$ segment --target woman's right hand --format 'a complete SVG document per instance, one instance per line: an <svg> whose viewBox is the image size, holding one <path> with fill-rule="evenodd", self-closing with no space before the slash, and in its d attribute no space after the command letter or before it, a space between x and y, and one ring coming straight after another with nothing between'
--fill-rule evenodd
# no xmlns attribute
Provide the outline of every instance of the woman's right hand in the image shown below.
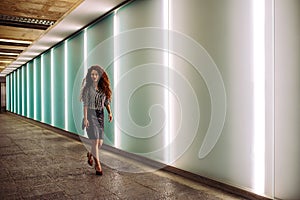
<svg viewBox="0 0 300 200"><path fill-rule="evenodd" d="M89 121L86 119L84 119L84 125L87 129L89 126Z"/></svg>

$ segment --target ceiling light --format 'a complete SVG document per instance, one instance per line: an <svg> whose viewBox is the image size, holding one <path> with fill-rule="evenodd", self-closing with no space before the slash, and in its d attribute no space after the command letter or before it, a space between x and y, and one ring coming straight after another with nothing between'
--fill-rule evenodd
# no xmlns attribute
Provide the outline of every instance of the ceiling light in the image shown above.
<svg viewBox="0 0 300 200"><path fill-rule="evenodd" d="M11 63L13 61L11 60L1 60L0 63Z"/></svg>
<svg viewBox="0 0 300 200"><path fill-rule="evenodd" d="M6 39L0 39L0 42L4 42L17 43L26 44L30 44L33 42L29 41L20 40Z"/></svg>
<svg viewBox="0 0 300 200"><path fill-rule="evenodd" d="M18 56L20 54L18 53L10 53L4 52L0 52L0 55L15 56Z"/></svg>
<svg viewBox="0 0 300 200"><path fill-rule="evenodd" d="M16 68L7 67L6 70L12 70L12 71L16 69Z"/></svg>

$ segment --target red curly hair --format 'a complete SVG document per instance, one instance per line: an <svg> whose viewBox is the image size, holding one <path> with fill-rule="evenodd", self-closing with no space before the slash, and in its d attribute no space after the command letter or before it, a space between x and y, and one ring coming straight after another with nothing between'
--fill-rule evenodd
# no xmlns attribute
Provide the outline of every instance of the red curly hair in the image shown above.
<svg viewBox="0 0 300 200"><path fill-rule="evenodd" d="M88 72L84 80L83 81L83 86L81 94L81 101L83 96L83 95L87 90L91 85L92 87L93 82L91 78L91 74L92 70L93 70L97 71L100 78L99 82L98 83L98 88L103 91L106 96L107 99L111 100L112 92L110 88L110 82L107 74L102 67L101 67L97 65L92 65L88 70Z"/></svg>

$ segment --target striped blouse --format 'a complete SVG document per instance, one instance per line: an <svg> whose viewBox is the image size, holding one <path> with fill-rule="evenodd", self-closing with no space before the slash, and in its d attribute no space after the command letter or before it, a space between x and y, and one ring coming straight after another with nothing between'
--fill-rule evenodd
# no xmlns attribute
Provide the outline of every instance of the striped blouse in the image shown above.
<svg viewBox="0 0 300 200"><path fill-rule="evenodd" d="M101 110L106 106L110 104L110 102L106 97L105 93L102 91L96 91L96 89L92 86L90 87L89 87L83 96L83 102L84 106L88 106L89 109Z"/></svg>

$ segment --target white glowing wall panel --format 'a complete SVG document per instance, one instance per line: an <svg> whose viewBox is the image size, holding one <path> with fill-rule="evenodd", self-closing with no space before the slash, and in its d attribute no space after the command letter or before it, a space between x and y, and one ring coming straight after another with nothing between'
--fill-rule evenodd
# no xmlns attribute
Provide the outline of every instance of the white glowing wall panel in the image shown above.
<svg viewBox="0 0 300 200"><path fill-rule="evenodd" d="M167 101L168 84L167 55L168 41L167 32L163 31L164 27L164 11L168 12L168 8L163 6L165 1L157 0L152 1L136 1L122 8L116 12L114 23L115 46L114 47L115 58L114 69L116 78L114 88L116 110L120 110L115 115L115 146L125 150L167 163L167 152L163 149L167 145L166 136L168 136L168 122ZM150 27L156 28L157 33L152 33L146 29Z"/></svg>
<svg viewBox="0 0 300 200"><path fill-rule="evenodd" d="M299 184L300 186L300 133L300 126L299 122L300 116L300 75L300 57L300 1L296 0L275 0L275 149L275 197L281 199L299 199L300 195Z"/></svg>
<svg viewBox="0 0 300 200"><path fill-rule="evenodd" d="M219 1L205 1L193 0L185 1L173 0L171 8L172 15L170 21L171 29L194 39L195 45L201 46L214 63L221 77L216 73L205 73L205 67L199 68L197 64L201 66L208 64L201 60L193 65L174 56L172 62L177 63L174 67L187 77L198 98L197 105L192 106L200 108L199 129L192 145L187 149L183 155L174 165L180 168L230 184L243 186L256 193L272 195L272 185L265 185L266 177L265 173L267 164L265 157L270 155L265 154L266 148L272 148L272 143L266 145L265 141L272 141L272 136L265 138L265 101L265 92L259 90L265 87L265 63L255 55L258 50L264 50L264 26L260 27L253 15L253 9L264 9L263 5L257 8L254 1L241 1L237 0ZM226 110L226 118L215 124L215 131L221 130L218 137L212 137L214 132L209 132L209 125L219 118L213 112L220 111L222 115L224 106ZM212 86L219 81L224 83L225 98L214 99L212 94L216 89ZM199 150L206 145L211 147L206 156L201 156ZM260 20L264 19L265 11L257 10L256 15L262 14ZM170 44L184 47L185 43L179 44L174 40ZM207 145L208 138L214 141ZM220 89L216 94L222 94ZM257 122L258 117L264 117ZM199 57L202 51L198 50ZM257 38L262 40L257 43ZM194 164L189 164L192 159ZM210 78L216 80L210 82ZM199 73L195 75L195 70ZM272 159L267 162L272 162Z"/></svg>

